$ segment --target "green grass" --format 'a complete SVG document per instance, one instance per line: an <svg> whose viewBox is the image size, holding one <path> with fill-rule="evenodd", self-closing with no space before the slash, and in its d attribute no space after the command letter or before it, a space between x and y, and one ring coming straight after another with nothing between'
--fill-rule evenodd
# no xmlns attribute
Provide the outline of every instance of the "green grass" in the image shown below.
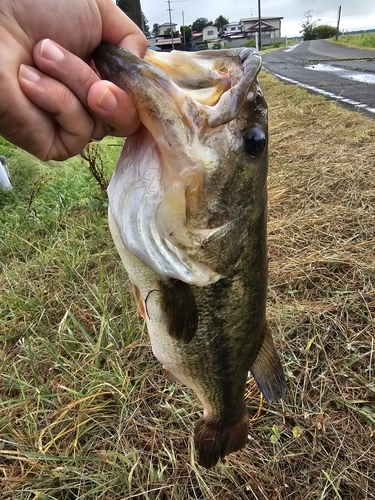
<svg viewBox="0 0 375 500"><path fill-rule="evenodd" d="M350 47L359 48L375 49L375 32L371 33L340 35L338 38L337 42ZM329 40L336 42L335 37Z"/></svg>
<svg viewBox="0 0 375 500"><path fill-rule="evenodd" d="M261 83L270 107L269 243L270 275L268 312L271 328L288 375L288 392L281 403L263 404L253 381L249 379L246 397L252 420L247 447L208 472L195 464L192 430L202 410L193 393L165 376L162 367L152 356L147 333L138 318L125 271L118 258L107 227L107 201L81 158L62 163L43 164L1 140L0 152L8 156L14 191L0 194L0 387L0 496L2 500L123 500L130 499L155 500L246 500L373 500L375 488L375 380L374 376L375 312L374 222L375 186L374 167L375 125L372 120L292 86L285 86L268 75L262 75ZM109 138L100 149L109 175L119 150Z"/></svg>

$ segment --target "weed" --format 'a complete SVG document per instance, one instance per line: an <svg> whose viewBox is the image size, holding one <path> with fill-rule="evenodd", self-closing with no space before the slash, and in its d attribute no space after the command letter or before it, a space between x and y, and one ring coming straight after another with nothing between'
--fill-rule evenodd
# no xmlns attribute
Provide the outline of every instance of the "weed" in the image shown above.
<svg viewBox="0 0 375 500"><path fill-rule="evenodd" d="M249 379L246 395L251 421L248 446L208 472L195 464L192 430L201 410L193 393L176 382L167 380L158 362L154 359L143 325L139 322L126 275L112 243L106 221L106 203L99 186L79 157L62 164L43 165L4 142L12 174L21 173L11 198L0 200L0 333L2 338L0 415L1 499L8 500L54 499L61 500L158 500L219 499L304 500L328 499L372 500L375 489L375 419L374 414L375 272L373 253L375 241L373 214L375 186L374 168L375 126L372 120L261 74L261 83L270 107L269 244L270 270L268 312L271 327L289 379L288 392L280 405L263 403L253 379ZM103 160L107 179L115 160Z"/></svg>
<svg viewBox="0 0 375 500"><path fill-rule="evenodd" d="M348 34L339 36L337 42L338 43L356 48L367 49L375 49L375 33L367 32L366 33L356 34ZM329 40L336 42L335 37Z"/></svg>

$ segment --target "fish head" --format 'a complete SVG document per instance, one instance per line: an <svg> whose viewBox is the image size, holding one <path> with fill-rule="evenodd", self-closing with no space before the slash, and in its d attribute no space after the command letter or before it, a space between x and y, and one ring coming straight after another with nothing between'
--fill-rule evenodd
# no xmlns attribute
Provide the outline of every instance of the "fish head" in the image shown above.
<svg viewBox="0 0 375 500"><path fill-rule="evenodd" d="M111 212L119 228L125 247L158 274L199 286L204 286L216 282L226 275L226 267L234 264L243 246L241 240L236 252L229 251L217 262L214 246L209 242L217 241L218 237L228 238L228 233L238 236L245 215L256 217L258 211L264 209L268 159L267 107L257 80L262 61L257 51L251 48L205 51L194 53L182 52L162 53L149 50L143 60L126 50L110 45L102 45L95 51L94 60L100 74L128 92L137 108L142 124L138 131L127 139L109 189Z"/></svg>

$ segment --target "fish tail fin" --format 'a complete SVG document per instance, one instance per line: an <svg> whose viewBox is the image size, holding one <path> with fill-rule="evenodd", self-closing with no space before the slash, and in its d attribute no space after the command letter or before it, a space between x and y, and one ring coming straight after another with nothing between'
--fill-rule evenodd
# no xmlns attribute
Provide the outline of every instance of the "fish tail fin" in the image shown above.
<svg viewBox="0 0 375 500"><path fill-rule="evenodd" d="M280 399L283 395L286 389L286 381L284 373L269 330L268 325L266 325L266 331L263 342L257 356L250 369L253 376L256 381L258 386L266 400L270 402Z"/></svg>
<svg viewBox="0 0 375 500"><path fill-rule="evenodd" d="M195 428L195 445L197 452L199 465L208 468L214 467L220 459L231 453L239 450L243 448L247 441L249 422L248 412L246 408L244 414L239 418L228 423L217 422L210 420L200 419Z"/></svg>

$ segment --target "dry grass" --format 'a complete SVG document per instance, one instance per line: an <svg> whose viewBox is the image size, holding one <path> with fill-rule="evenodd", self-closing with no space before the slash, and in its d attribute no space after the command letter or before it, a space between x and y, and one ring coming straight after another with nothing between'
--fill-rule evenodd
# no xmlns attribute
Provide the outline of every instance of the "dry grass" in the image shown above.
<svg viewBox="0 0 375 500"><path fill-rule="evenodd" d="M6 339L1 356L2 394L0 401L0 424L1 498L5 500L61 499L238 500L369 500L375 498L375 387L374 370L375 308L374 219L375 191L375 123L364 116L346 110L295 87L279 83L269 75L262 75L262 84L270 106L269 247L270 260L269 317L276 342L284 360L289 381L289 391L281 404L262 404L253 382L249 381L247 398L252 420L247 447L208 472L195 464L191 432L201 410L193 393L166 379L158 362L152 357L147 336L137 319L133 304L129 299L126 278L105 227L105 211L82 202L67 213L57 213L55 225L39 222L36 227L49 242L43 246L35 240L26 258L24 241L14 242L8 253L2 247L3 271L0 277L0 288L6 295L9 309L0 315ZM32 208L40 213L37 199Z"/></svg>
<svg viewBox="0 0 375 500"><path fill-rule="evenodd" d="M284 402L284 420L281 429L290 436L293 426L298 426L300 435L296 440L286 438L279 456L280 474L288 487L283 486L279 476L280 495L275 498L321 498L354 499L375 498L375 472L372 466L375 461L375 385L373 357L375 333L375 268L374 259L375 237L375 182L374 169L375 123L357 113L349 112L320 97L306 97L305 92L295 87L274 85L271 77L267 77L264 86L271 102L270 120L271 140L271 169L269 181L269 224L270 290L269 313L274 330L278 332L289 376L289 392Z"/></svg>

